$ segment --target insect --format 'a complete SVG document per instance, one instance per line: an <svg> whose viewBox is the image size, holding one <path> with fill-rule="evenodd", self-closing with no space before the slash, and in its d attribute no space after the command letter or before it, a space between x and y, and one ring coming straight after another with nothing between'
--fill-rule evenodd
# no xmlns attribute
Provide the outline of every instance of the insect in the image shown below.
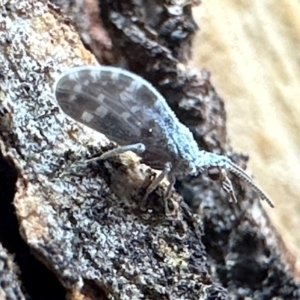
<svg viewBox="0 0 300 300"><path fill-rule="evenodd" d="M167 175L169 182L165 200L169 198L171 190L177 177L183 177L189 175L196 175L203 172L207 174L210 179L220 181L223 189L237 202L231 182L226 173L231 172L244 181L256 191L260 198L266 200L272 208L272 202L257 186L249 175L226 156L216 154L199 149L190 130L179 121L163 97L149 82L137 75L120 68L108 66L85 66L73 68L61 74L55 85L55 96L59 105L64 112L75 120L105 135L111 140L117 143L119 147L104 153L97 159L104 159L128 151L135 151L147 165L162 172L152 181L144 197L143 202Z"/></svg>

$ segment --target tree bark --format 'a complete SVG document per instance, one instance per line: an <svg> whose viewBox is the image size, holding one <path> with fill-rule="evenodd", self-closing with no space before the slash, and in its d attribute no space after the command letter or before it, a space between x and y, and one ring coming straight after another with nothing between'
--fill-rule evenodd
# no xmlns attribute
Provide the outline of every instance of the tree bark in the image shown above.
<svg viewBox="0 0 300 300"><path fill-rule="evenodd" d="M97 151L106 151L110 146L104 137L68 119L58 108L53 95L53 83L60 72L72 66L96 64L97 60L82 44L77 33L78 30L86 46L95 54L99 62L121 66L146 78L163 94L181 122L190 128L201 148L223 154L228 153L237 164L246 167L247 156L232 152L226 136L226 115L222 99L217 94L210 81L209 73L188 66L191 43L197 27L192 17L191 3L176 4L171 1L132 1L70 2L62 1L63 12L45 1L14 0L3 5L1 40L1 105L5 108L1 121L1 152L3 157L18 174L16 182L13 202L22 237L36 258L55 274L71 299L246 299L300 299L300 289L294 278L292 261L254 193L232 177L239 201L236 205L228 202L228 195L221 191L220 186L201 176L194 178L189 177L177 183L177 193L173 193L172 200L179 203L178 216L168 217L164 214L163 194L167 185L163 184L149 197L146 212L141 212L138 200L144 191L144 181L154 172L139 162L136 156L128 154L102 162L97 165L78 168L76 164ZM17 248L11 247L10 252L18 252Z"/></svg>

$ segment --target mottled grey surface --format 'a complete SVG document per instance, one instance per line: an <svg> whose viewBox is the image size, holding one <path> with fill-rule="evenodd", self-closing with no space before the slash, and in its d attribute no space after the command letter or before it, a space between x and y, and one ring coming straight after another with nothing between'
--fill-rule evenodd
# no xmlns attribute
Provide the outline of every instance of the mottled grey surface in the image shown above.
<svg viewBox="0 0 300 300"><path fill-rule="evenodd" d="M21 289L21 285L20 280L18 277L19 273L18 267L14 264L12 255L11 257L7 252L0 243L0 299L7 300L24 300L26 299Z"/></svg>

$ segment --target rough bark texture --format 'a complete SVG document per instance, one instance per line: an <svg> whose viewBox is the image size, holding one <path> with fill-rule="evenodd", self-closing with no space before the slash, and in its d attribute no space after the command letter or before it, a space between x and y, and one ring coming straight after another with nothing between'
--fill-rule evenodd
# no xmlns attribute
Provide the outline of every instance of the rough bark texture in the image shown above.
<svg viewBox="0 0 300 300"><path fill-rule="evenodd" d="M192 38L197 27L192 17L190 3L175 4L170 1L103 1L96 3L76 1L69 5L63 0L64 13L43 1L14 0L5 2L1 25L1 104L4 108L1 120L1 152L4 159L10 163L10 171L18 176L11 176L10 184L15 184L14 205L22 236L36 258L53 272L67 292L69 299L244 299L248 297L255 299L300 299L300 289L293 277L293 267L284 246L269 221L258 200L252 192L233 179L239 200L239 204L230 204L218 184L214 184L203 177L189 178L177 184L178 191L192 209L194 215L176 192L172 197L180 203L178 216L168 218L164 214L162 197L165 184L149 196L147 212L140 212L138 198L144 192L143 183L152 171L139 163L135 156L128 154L101 163L96 167L77 168L75 163L97 151L106 150L107 140L100 135L69 120L58 109L52 94L53 83L57 74L67 67L85 64L96 64L96 60L83 46L67 14L72 18L86 45L94 52L95 45L103 45L95 54L100 62L113 62L145 77L163 94L182 122L189 126L201 148L220 153L229 153L230 147L227 143L224 105L211 84L208 73L187 66ZM43 272L32 269L32 276L37 279L36 291L24 280L25 287L35 299L51 299L48 294L57 290L56 299L62 299L64 295L58 283L53 280L38 297L38 279ZM248 159L244 156L232 153L232 160L244 167ZM1 242L7 246L9 237L2 237ZM8 249L18 254L18 246ZM11 211L5 218L15 219ZM10 199L2 197L1 202L9 203ZM23 274L29 265L21 268ZM26 251L27 260L32 259Z"/></svg>
<svg viewBox="0 0 300 300"><path fill-rule="evenodd" d="M18 277L19 270L13 262L13 259L7 253L4 248L0 245L0 299L26 299L21 289L21 286L20 281Z"/></svg>

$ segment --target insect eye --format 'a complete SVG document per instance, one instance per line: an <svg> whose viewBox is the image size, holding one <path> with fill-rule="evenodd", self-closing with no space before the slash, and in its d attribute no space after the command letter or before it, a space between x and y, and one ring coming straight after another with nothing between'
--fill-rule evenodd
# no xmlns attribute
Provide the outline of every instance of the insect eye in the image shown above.
<svg viewBox="0 0 300 300"><path fill-rule="evenodd" d="M210 179L214 181L219 181L224 180L226 176L225 171L225 170L219 167L212 166L207 168L207 174Z"/></svg>

